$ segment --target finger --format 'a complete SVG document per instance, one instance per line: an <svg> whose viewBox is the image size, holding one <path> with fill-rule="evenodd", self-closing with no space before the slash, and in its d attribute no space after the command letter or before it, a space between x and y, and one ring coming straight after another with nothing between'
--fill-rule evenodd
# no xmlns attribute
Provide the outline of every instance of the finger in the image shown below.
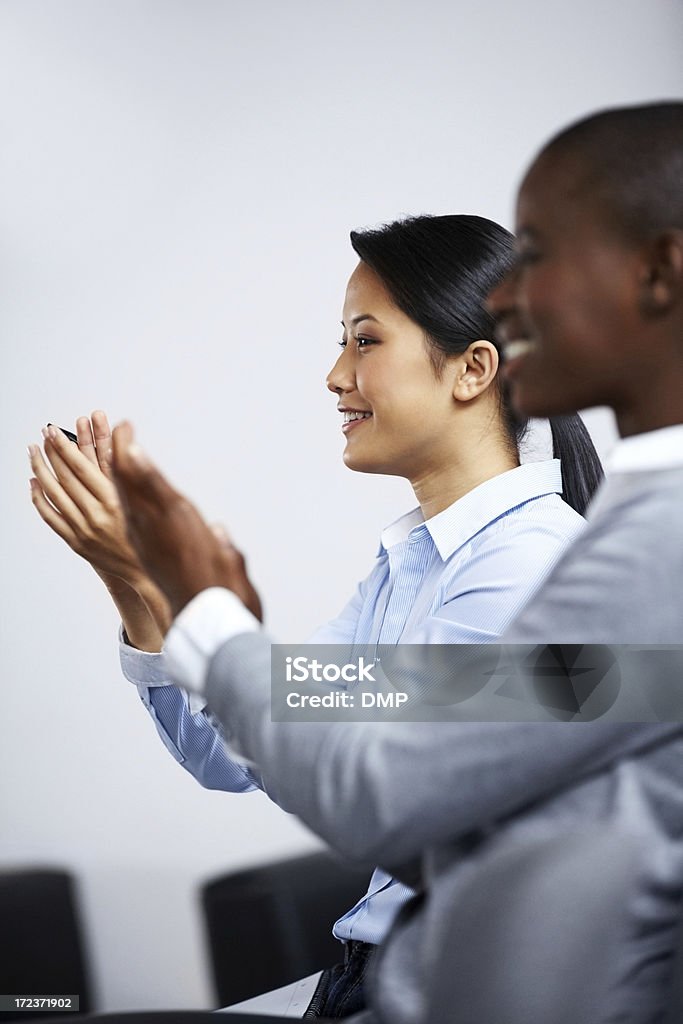
<svg viewBox="0 0 683 1024"><path fill-rule="evenodd" d="M108 511L119 507L114 486L103 477L98 467L89 462L80 452L76 452L78 460L72 457L68 463L55 444L52 436L48 436L44 443L44 452L57 479L68 495L87 519L91 517L98 508L103 507ZM90 487L81 482L83 477L90 481ZM76 466L78 470L78 475L71 467ZM74 456L72 452L67 449L68 456Z"/></svg>
<svg viewBox="0 0 683 1024"><path fill-rule="evenodd" d="M113 445L113 474L119 493L124 495L126 504L131 511L142 504L161 509L168 507L171 502L181 497L156 467L135 441L132 425L125 421L115 427L112 435Z"/></svg>
<svg viewBox="0 0 683 1024"><path fill-rule="evenodd" d="M67 463L59 453L50 436L44 440L44 454L54 474L62 488L83 514L87 515L88 509L98 502L83 485Z"/></svg>
<svg viewBox="0 0 683 1024"><path fill-rule="evenodd" d="M128 450L134 441L134 431L132 425L129 421L123 421L113 429L112 436L112 464L115 476L119 468L123 467Z"/></svg>
<svg viewBox="0 0 683 1024"><path fill-rule="evenodd" d="M77 536L65 519L48 500L36 478L31 478L30 483L32 503L45 523L71 546L77 543Z"/></svg>
<svg viewBox="0 0 683 1024"><path fill-rule="evenodd" d="M97 465L97 454L95 448L95 443L90 421L85 415L77 419L76 424L76 430L79 449L90 463Z"/></svg>
<svg viewBox="0 0 683 1024"><path fill-rule="evenodd" d="M63 515L76 530L83 528L85 524L82 514L74 502L47 466L38 446L30 445L28 450L31 467L42 490L57 511Z"/></svg>
<svg viewBox="0 0 683 1024"><path fill-rule="evenodd" d="M45 450L56 474L77 503L82 506L86 500L85 495L93 496L99 503L110 504L116 501L114 488L111 483L100 470L98 465L90 460L80 451L79 446L72 444L59 430L48 426ZM78 487L74 481L78 481Z"/></svg>
<svg viewBox="0 0 683 1024"><path fill-rule="evenodd" d="M91 417L95 441L98 462L101 470L109 479L112 475L111 467L112 455L112 434L110 425L106 414L101 410L97 410L93 412Z"/></svg>

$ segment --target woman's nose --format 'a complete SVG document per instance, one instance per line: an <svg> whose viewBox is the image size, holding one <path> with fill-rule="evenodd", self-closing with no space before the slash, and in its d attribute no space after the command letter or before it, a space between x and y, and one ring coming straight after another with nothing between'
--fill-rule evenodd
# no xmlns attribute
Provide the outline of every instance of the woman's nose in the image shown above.
<svg viewBox="0 0 683 1024"><path fill-rule="evenodd" d="M355 388L355 374L350 357L346 358L348 350L344 349L328 374L326 380L326 387L332 392L338 394L351 391Z"/></svg>

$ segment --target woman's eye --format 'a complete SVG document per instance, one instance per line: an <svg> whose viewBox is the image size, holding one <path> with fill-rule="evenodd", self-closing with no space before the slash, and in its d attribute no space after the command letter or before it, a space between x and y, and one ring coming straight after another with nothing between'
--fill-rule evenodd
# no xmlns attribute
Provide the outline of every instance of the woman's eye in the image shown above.
<svg viewBox="0 0 683 1024"><path fill-rule="evenodd" d="M358 349L363 349L375 343L374 339L359 336L354 339L356 342ZM347 348L347 341L343 339L338 341L338 345L342 348Z"/></svg>

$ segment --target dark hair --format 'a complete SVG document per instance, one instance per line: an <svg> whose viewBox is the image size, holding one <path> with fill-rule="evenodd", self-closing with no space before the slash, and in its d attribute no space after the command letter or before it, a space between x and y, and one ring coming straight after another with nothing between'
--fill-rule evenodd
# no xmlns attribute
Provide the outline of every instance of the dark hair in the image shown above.
<svg viewBox="0 0 683 1024"><path fill-rule="evenodd" d="M580 172L579 187L599 202L606 219L611 220L613 228L623 235L637 239L672 228L683 229L683 101L665 102L604 110L574 123L557 134L541 151L540 158L575 156Z"/></svg>
<svg viewBox="0 0 683 1024"><path fill-rule="evenodd" d="M374 229L351 232L351 243L358 256L380 277L398 307L425 331L435 372L439 376L448 357L462 354L474 340L485 339L499 347L495 337L495 320L484 304L488 294L514 263L514 239L511 233L496 223L485 218L469 215L430 216L425 215L396 221ZM589 434L578 415L551 418L554 456L562 460L563 499L582 514L602 478L602 468ZM499 379L503 423L511 443L518 450L528 428L528 419L518 416L511 405L508 387Z"/></svg>

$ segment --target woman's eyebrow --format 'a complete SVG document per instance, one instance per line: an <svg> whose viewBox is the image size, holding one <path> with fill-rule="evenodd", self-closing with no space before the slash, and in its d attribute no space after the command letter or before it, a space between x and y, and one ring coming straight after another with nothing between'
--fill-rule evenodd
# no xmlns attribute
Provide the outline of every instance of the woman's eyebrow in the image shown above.
<svg viewBox="0 0 683 1024"><path fill-rule="evenodd" d="M350 326L355 326L362 321L366 320L370 320L378 323L380 322L377 317L376 317L371 314L360 314L360 315L353 317L350 322ZM345 323L342 319L341 324L343 327L347 327Z"/></svg>

